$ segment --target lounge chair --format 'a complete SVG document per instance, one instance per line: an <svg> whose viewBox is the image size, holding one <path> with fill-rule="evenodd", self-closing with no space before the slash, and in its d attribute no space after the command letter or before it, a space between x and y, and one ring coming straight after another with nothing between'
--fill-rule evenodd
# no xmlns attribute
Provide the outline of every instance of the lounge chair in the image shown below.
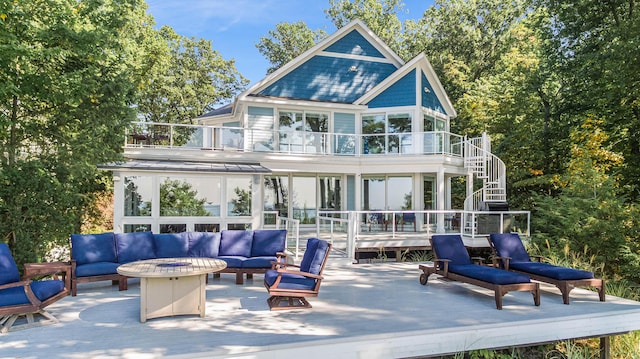
<svg viewBox="0 0 640 359"><path fill-rule="evenodd" d="M36 264L31 274L25 269L25 276L21 279L16 263L12 256L8 246L4 243L0 243L0 334L15 330L24 329L57 322L56 318L44 310L44 308L69 294L70 267L68 263L62 263ZM31 276L53 275L61 272L65 280L54 279L35 281L30 280ZM16 324L21 315L25 317L26 323ZM25 264L25 268L29 265Z"/></svg>
<svg viewBox="0 0 640 359"><path fill-rule="evenodd" d="M536 256L537 261L532 261L521 240L517 233L504 233L502 234L490 234L488 238L496 259L501 267L507 270L528 275L534 280L552 284L554 285L561 291L564 304L569 304L569 294L572 289L576 287L588 286L595 287L598 291L600 301L605 302L605 280L596 278L592 272L544 263L540 262L542 257Z"/></svg>
<svg viewBox="0 0 640 359"><path fill-rule="evenodd" d="M464 244L460 235L433 235L429 240L431 244L434 256L434 265L418 265L423 272L420 276L420 283L426 285L430 274L438 274L447 279L463 282L493 290L497 309L502 309L502 297L510 291L528 291L532 293L535 306L540 306L540 298L539 283L533 283L528 276L496 268L473 263Z"/></svg>
<svg viewBox="0 0 640 359"><path fill-rule="evenodd" d="M306 297L317 297L323 277L322 273L330 252L331 246L328 242L315 238L310 238L307 242L307 246L304 254L299 266L287 263L286 256L284 253L279 253L277 261L273 263L272 269L266 271L264 278L264 284L271 296L266 300L271 310L297 309L300 308L312 308L311 304L306 299ZM286 303L283 307L282 302Z"/></svg>

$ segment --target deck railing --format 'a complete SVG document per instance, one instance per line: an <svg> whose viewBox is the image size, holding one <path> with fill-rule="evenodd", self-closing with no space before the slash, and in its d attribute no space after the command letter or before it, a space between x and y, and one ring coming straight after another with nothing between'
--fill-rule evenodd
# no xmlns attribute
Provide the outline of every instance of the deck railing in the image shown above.
<svg viewBox="0 0 640 359"><path fill-rule="evenodd" d="M501 212L450 210L439 211L435 210L418 211L321 211L316 222L316 234L334 243L334 248L343 250L346 257L355 261L356 248L369 247L371 242L380 247L407 247L428 246L428 237L434 234L459 234L473 247L488 247L486 237L492 233L503 233L516 232L526 237L530 237L530 211L507 211Z"/></svg>
<svg viewBox="0 0 640 359"><path fill-rule="evenodd" d="M443 131L369 134L349 134L325 132L264 130L248 128L135 122L127 132L125 147L169 148L178 149L203 149L254 152L270 152L300 154L321 154L351 156L372 155L444 154L463 157L464 137Z"/></svg>

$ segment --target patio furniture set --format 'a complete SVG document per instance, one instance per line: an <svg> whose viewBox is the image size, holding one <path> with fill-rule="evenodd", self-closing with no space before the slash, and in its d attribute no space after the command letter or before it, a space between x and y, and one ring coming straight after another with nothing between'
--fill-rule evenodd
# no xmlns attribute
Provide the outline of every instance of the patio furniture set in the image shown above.
<svg viewBox="0 0 640 359"><path fill-rule="evenodd" d="M597 288L600 301L605 302L605 281L594 277L592 272L559 266L541 262L539 256L537 261L532 262L517 232L516 233L490 234L488 238L493 255L492 266L481 265L482 258L471 258L464 244L460 235L434 235L429 239L434 255L433 265L418 265L423 272L420 276L420 283L426 285L431 274L438 274L446 279L463 282L493 290L497 309L502 309L502 297L510 291L528 291L532 293L535 306L540 306L540 289L538 281L553 284L561 291L564 304L569 304L569 292L576 287L588 286Z"/></svg>
<svg viewBox="0 0 640 359"><path fill-rule="evenodd" d="M122 290L127 290L127 277L141 277L140 318L141 322L155 317L191 314L205 315L205 289L209 273L236 273L236 284L243 284L243 274L250 278L255 273L265 273L264 284L270 296L267 302L272 310L300 308L312 308L305 298L318 296L323 271L332 245L315 237L308 239L307 246L300 265L295 266L285 253L286 230L256 230L252 231L225 231L221 233L193 232L162 234L143 232L120 234L108 233L85 235L75 234L71 236L72 250L72 262L25 264L25 273L21 281L17 266L6 244L0 244L0 332L22 329L57 321L44 308L71 293L76 295L78 283L110 280ZM20 316L25 316L27 324L13 325ZM35 276L52 278L33 282L29 279ZM42 316L47 320L35 321L35 316Z"/></svg>

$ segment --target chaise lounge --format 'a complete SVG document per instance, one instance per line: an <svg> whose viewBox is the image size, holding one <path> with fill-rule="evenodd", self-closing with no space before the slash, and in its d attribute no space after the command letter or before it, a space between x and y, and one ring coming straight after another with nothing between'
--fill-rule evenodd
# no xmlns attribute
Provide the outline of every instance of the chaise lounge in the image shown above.
<svg viewBox="0 0 640 359"><path fill-rule="evenodd" d="M564 304L569 304L569 294L573 288L577 287L588 286L595 287L598 291L600 301L605 302L605 280L596 278L592 272L559 266L541 262L541 256L536 256L537 261L532 261L521 240L517 233L504 233L502 234L490 234L488 238L490 245L501 268L514 272L526 274L537 281L553 284L561 291Z"/></svg>
<svg viewBox="0 0 640 359"><path fill-rule="evenodd" d="M438 274L447 279L470 284L493 290L497 309L502 310L502 297L510 291L528 291L532 293L535 306L540 306L540 297L539 284L531 282L530 278L526 275L515 273L492 267L472 263L471 259L460 235L433 235L429 240L431 244L434 256L434 265L418 265L423 272L420 276L420 284L426 285L430 274Z"/></svg>

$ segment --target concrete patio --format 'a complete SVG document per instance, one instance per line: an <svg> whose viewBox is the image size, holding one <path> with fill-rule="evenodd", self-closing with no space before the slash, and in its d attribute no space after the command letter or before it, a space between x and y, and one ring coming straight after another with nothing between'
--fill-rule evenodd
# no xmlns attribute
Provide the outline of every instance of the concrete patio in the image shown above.
<svg viewBox="0 0 640 359"><path fill-rule="evenodd" d="M233 274L211 279L207 288L206 317L186 316L153 319L144 324L139 322L139 281L130 279L129 290L120 292L108 282L79 285L78 297L67 297L49 307L49 312L59 319L59 323L0 335L0 358L281 358L285 357L322 358L401 358L438 355L477 349L531 344L571 338L594 337L640 329L640 303L610 296L605 303L598 301L597 293L579 289L572 291L571 305L563 305L559 291L544 284L540 307L535 307L530 292L516 292L505 295L503 310L496 310L492 292L457 282L447 282L434 275L426 286L419 285L418 263L391 263L348 265L333 264L329 260L319 298L309 299L314 309L270 312L266 303L267 295L260 274L240 285L235 284Z"/></svg>

